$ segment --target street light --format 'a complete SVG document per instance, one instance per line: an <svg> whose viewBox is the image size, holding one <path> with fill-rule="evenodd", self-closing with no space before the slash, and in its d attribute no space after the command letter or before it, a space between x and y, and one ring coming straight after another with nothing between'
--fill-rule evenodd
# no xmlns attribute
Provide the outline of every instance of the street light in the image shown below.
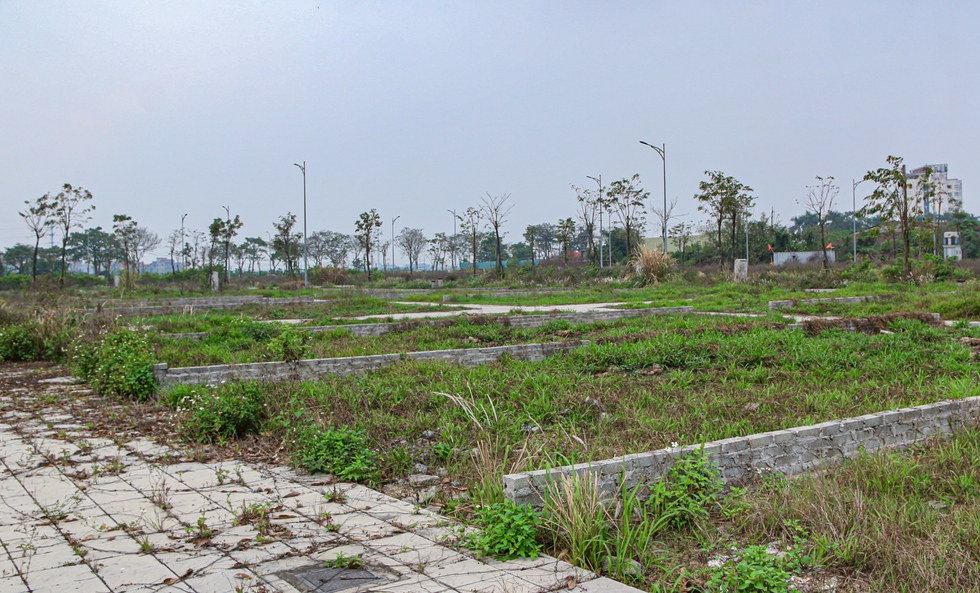
<svg viewBox="0 0 980 593"><path fill-rule="evenodd" d="M307 198L306 175L306 165L304 160L302 165L294 163L302 172L303 176L303 230L304 228L303 236L304 244L303 242L304 270L304 287L309 288L308 279L308 269L307 246Z"/></svg>
<svg viewBox="0 0 980 593"><path fill-rule="evenodd" d="M857 239L856 224L857 211L856 208L856 187L868 179L864 179L856 181L852 178L852 221L853 241L852 239L853 247L853 262L857 263L856 254L856 237Z"/></svg>
<svg viewBox="0 0 980 593"><path fill-rule="evenodd" d="M400 215L393 218L391 222L391 230L392 240L391 244L392 256L392 267L394 271L395 265L395 250L394 227L395 223L400 217Z"/></svg>
<svg viewBox="0 0 980 593"><path fill-rule="evenodd" d="M186 252L184 240L184 220L188 214L186 212L181 218L181 229L180 233L181 239L181 248L182 270L186 269Z"/></svg>
<svg viewBox="0 0 980 593"><path fill-rule="evenodd" d="M602 196L602 192L603 188L600 174L598 178L590 176L585 176L588 178L596 181L599 186L599 194L598 203L600 215L599 243L599 258L600 268L603 268L603 239L602 235L603 229L603 206L604 202ZM533 254L532 259L533 261Z"/></svg>
<svg viewBox="0 0 980 593"><path fill-rule="evenodd" d="M456 225L458 217L455 210L447 209L447 211L453 215L454 228L453 233L452 244L451 242L452 248L450 252L452 261L451 262L454 269L456 265L455 258L456 246L456 242L457 226Z"/></svg>
<svg viewBox="0 0 980 593"><path fill-rule="evenodd" d="M667 238L667 209L666 186L666 167L665 144L660 147L655 146L644 141L640 141L640 143L649 147L656 151L663 160L663 208L664 206L663 215L663 249L664 253L668 253Z"/></svg>

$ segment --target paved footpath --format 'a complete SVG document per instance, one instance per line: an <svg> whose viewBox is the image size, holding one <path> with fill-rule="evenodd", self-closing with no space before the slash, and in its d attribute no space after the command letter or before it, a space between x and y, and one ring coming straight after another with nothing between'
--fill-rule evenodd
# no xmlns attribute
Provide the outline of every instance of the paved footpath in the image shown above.
<svg viewBox="0 0 980 593"><path fill-rule="evenodd" d="M570 589L590 593L629 593L637 590L549 557L505 562L476 557L458 545L462 527L444 518L358 484L327 484L321 476L300 475L288 468L236 462L194 463L184 453L141 438L115 440L92 437L84 422L58 406L55 396L41 415L12 410L10 394L1 394L0 405L0 592L152 592L169 593L339 591L529 593ZM69 389L83 397L88 390L51 380L52 393ZM324 568L357 557L363 568Z"/></svg>

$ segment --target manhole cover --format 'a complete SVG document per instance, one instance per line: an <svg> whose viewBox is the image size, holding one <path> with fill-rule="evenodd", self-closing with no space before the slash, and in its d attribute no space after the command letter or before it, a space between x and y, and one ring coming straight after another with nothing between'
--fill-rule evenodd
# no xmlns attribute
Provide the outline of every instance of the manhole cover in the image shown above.
<svg viewBox="0 0 980 593"><path fill-rule="evenodd" d="M317 593L328 593L361 586L381 579L365 569L354 569L325 568L294 575L297 579L308 586Z"/></svg>

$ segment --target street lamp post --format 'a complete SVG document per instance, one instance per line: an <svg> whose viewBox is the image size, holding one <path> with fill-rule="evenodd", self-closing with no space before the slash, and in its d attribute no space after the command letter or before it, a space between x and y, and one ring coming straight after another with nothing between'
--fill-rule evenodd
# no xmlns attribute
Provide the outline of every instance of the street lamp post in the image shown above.
<svg viewBox="0 0 980 593"><path fill-rule="evenodd" d="M599 241L599 260L600 268L603 268L603 238L602 234L603 230L603 219L604 201L602 197L602 192L603 188L600 174L598 178L590 176L585 176L588 178L596 181L599 186L599 195L598 202L600 218ZM532 259L533 261L533 254Z"/></svg>
<svg viewBox="0 0 980 593"><path fill-rule="evenodd" d="M663 226L662 230L663 234L662 238L663 242L663 249L664 253L668 253L667 236L667 208L666 185L666 167L665 144L660 147L655 146L644 141L640 141L640 143L649 147L656 151L662 159L663 163Z"/></svg>
<svg viewBox="0 0 980 593"><path fill-rule="evenodd" d="M306 165L304 160L302 165L294 163L302 172L303 176L303 230L304 228L303 237L304 275L304 287L309 288L308 279L307 234L307 197L306 174Z"/></svg>
<svg viewBox="0 0 980 593"><path fill-rule="evenodd" d="M856 180L852 179L852 229L853 235L852 237L853 253L852 257L855 264L857 262L856 255L856 240L857 236L856 227L856 187L868 179Z"/></svg>
<svg viewBox="0 0 980 593"><path fill-rule="evenodd" d="M392 257L392 267L394 271L395 265L395 242L394 227L395 223L400 217L400 215L393 218L391 222L391 231L392 239L391 243Z"/></svg>
<svg viewBox="0 0 980 593"><path fill-rule="evenodd" d="M447 209L447 211L453 215L453 224L454 222L453 231L453 236L451 242L452 248L450 252L451 256L451 265L455 270L456 264L455 259L456 243L457 225L456 225L458 217L455 210Z"/></svg>
<svg viewBox="0 0 980 593"><path fill-rule="evenodd" d="M186 269L186 252L184 238L184 223L185 219L188 214L186 212L181 218L181 229L180 233L181 241L181 254L182 264L181 268L182 270Z"/></svg>

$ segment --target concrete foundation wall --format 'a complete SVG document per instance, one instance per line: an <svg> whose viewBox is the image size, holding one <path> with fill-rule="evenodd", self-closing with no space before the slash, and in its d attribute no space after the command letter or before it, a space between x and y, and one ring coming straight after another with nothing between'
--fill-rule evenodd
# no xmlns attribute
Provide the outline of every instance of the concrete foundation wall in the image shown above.
<svg viewBox="0 0 980 593"><path fill-rule="evenodd" d="M677 307L629 309L597 311L581 313L508 316L494 318L495 322L523 329L540 327L551 321L564 320L570 323L591 323L615 321L620 319L656 315L693 313L693 306ZM439 320L425 320L363 324L349 324L307 327L296 327L300 330L315 332L346 330L356 337L371 337L383 335L393 331L403 331L417 325L446 325L456 323L457 319L446 318ZM208 332L197 332L193 333L171 334L167 336L176 339L200 340L207 336Z"/></svg>
<svg viewBox="0 0 980 593"><path fill-rule="evenodd" d="M881 300L882 296L863 296L861 297L847 297L825 298L790 300L784 300L768 301L768 307L770 311L791 308L803 304L839 303L842 304L853 304Z"/></svg>
<svg viewBox="0 0 980 593"><path fill-rule="evenodd" d="M163 388L179 384L215 384L227 381L302 381L315 380L329 375L342 376L373 370L404 360L437 360L468 366L476 366L497 361L506 356L521 360L539 361L549 356L589 345L587 340L479 348L415 352L352 357L302 360L291 362L268 362L248 364L169 368L166 363L154 365L153 372L158 385Z"/></svg>
<svg viewBox="0 0 980 593"><path fill-rule="evenodd" d="M761 473L772 472L791 475L835 465L845 460L855 458L861 450L872 452L882 449L905 448L938 435L949 434L962 426L975 424L980 417L980 396L959 400L947 401L861 416L853 418L705 443L703 449L705 456L718 467L725 482L742 483ZM702 449L701 444L628 455L605 460L552 469L503 476L504 494L516 503L540 507L549 484L559 482L574 475L592 474L597 480L600 491L604 498L616 497L622 485L628 488L657 480L673 465L674 460Z"/></svg>
<svg viewBox="0 0 980 593"><path fill-rule="evenodd" d="M235 309L246 305L255 304L263 306L272 306L306 304L312 304L315 300L310 296L292 297L270 297L246 295L238 296L189 297L182 298L162 299L123 300L117 299L103 301L91 302L89 306L100 307L104 311L118 315L153 315L175 313L190 313L196 311Z"/></svg>

